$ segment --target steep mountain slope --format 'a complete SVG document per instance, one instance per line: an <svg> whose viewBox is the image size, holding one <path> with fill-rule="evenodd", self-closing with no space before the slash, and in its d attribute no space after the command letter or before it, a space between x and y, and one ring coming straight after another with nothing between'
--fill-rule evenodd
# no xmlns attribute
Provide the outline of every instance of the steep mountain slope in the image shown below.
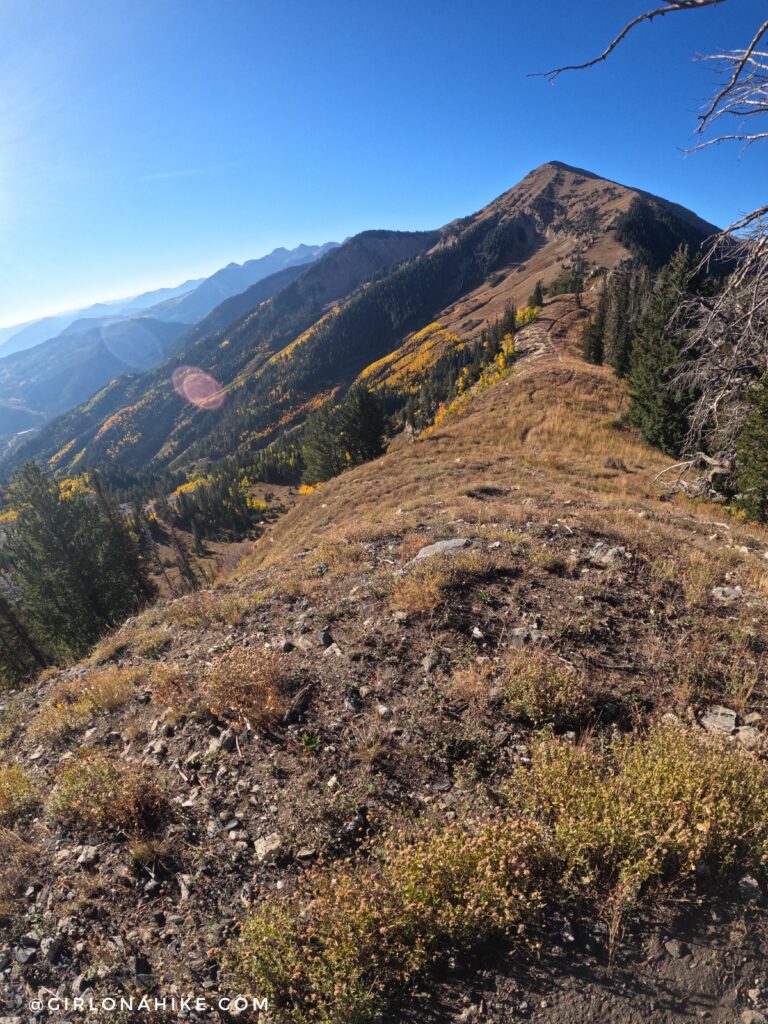
<svg viewBox="0 0 768 1024"><path fill-rule="evenodd" d="M414 342L412 335L437 320L444 330L441 345L431 345L429 358L420 362L424 371L446 346L472 341L509 303L521 305L539 278L547 285L577 262L588 274L637 256L653 266L665 261L683 240L696 246L717 229L671 203L558 163L545 164L477 213L448 225L400 254L401 265L348 293L387 262L359 267L344 288L327 291L322 301L305 303L297 315L296 287L315 278L306 275L224 333L201 339L184 351L184 362L213 376L223 388L215 402L202 410L173 395L169 379L174 366L105 395L25 445L21 453L49 458L65 446L87 465L114 457L130 468L150 464L182 468L206 459L257 450L304 417L330 390L346 386L371 364ZM316 271L335 266L332 253L317 262Z"/></svg>
<svg viewBox="0 0 768 1024"><path fill-rule="evenodd" d="M188 363L224 383L231 382L250 362L268 360L272 353L290 343L299 333L311 327L330 305L349 294L370 276L430 247L437 234L375 231L361 233L310 265L306 272L236 323L223 341L219 332L193 342L180 357L149 373L115 380L81 407L54 422L29 443L6 453L5 465L13 465L28 457L52 458L61 469L76 463L86 465L105 459L117 459L134 469L150 462L167 465L178 446L185 448L198 436L206 434L217 421L213 413L191 406L173 389L172 371ZM271 278L261 283L269 288Z"/></svg>
<svg viewBox="0 0 768 1024"><path fill-rule="evenodd" d="M87 660L3 701L4 757L25 769L34 786L15 824L28 843L6 867L6 891L14 894L6 972L9 1013L22 1013L30 991L70 991L87 980L92 998L168 983L211 997L245 991L271 1000L273 1020L341 1024L354 1020L567 1024L584 1021L679 1024L697 1015L718 1024L758 1019L765 1006L763 925L765 817L749 818L765 792L767 530L725 519L722 507L666 498L654 478L668 463L625 426L626 389L608 370L578 358L578 334L588 312L565 296L546 302L541 318L520 332L514 369L436 430L322 486L269 529L236 573L212 589L158 605L106 638ZM67 716L79 692L112 697L69 728ZM119 809L142 808L141 795L154 814L120 831ZM523 822L515 799L533 791ZM448 554L423 549L452 540ZM227 1019L213 1010L191 1020Z"/></svg>
<svg viewBox="0 0 768 1024"><path fill-rule="evenodd" d="M233 263L233 271L186 307L191 322L196 318L194 310L206 310L216 294L228 294L229 288L263 274L274 264L289 263L287 267L250 286L244 295L233 295L205 318L202 332L174 319L172 315L157 319L152 314L163 309L158 305L139 316L125 318L111 314L99 317L88 315L69 324L54 338L0 360L0 437L36 427L85 400L114 379L127 372L145 371L162 363L180 348L213 331L218 324L229 323L297 278L318 255L335 247L335 242L321 247L300 246L290 251L283 249L241 267ZM128 307L147 301L148 293L128 303Z"/></svg>

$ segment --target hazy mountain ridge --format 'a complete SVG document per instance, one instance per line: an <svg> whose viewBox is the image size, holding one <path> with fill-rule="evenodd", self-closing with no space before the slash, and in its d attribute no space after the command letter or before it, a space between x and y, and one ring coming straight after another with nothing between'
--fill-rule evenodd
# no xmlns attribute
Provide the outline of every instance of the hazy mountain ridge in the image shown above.
<svg viewBox="0 0 768 1024"><path fill-rule="evenodd" d="M285 276L253 293L261 299L245 300L247 310L296 276L320 255L335 247L336 242L317 246L301 245L292 250L281 248L266 256L240 265L234 263L201 282L191 281L172 289L161 289L132 299L97 304L83 311L87 316L68 314L62 318L48 318L18 332L0 351L0 436L35 427L85 400L115 377L128 372L144 371L162 363L176 351L176 344L201 315L214 315L217 296L237 300L233 292L247 286L255 289L273 267L280 267ZM45 333L45 340L32 343L32 338ZM54 327L62 328L54 337L47 336ZM116 311L133 312L133 316L118 315ZM15 351L5 352L9 348L24 344ZM158 296L165 300L155 305Z"/></svg>

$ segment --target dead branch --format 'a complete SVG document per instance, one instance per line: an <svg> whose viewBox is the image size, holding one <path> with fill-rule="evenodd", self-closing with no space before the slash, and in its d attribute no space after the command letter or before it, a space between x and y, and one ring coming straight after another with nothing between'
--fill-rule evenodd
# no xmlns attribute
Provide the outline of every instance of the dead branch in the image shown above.
<svg viewBox="0 0 768 1024"><path fill-rule="evenodd" d="M665 6L641 14L630 21L609 44L601 54L583 63L559 67L545 72L534 73L529 77L545 77L551 82L564 72L586 70L606 60L635 27L645 22L651 22L655 19L676 12L694 10L716 5L725 2L725 0L665 0Z"/></svg>

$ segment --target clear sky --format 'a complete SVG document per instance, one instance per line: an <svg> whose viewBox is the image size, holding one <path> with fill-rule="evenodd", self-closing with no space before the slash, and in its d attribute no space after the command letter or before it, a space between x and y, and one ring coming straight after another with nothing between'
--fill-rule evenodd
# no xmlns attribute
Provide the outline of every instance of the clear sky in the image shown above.
<svg viewBox="0 0 768 1024"><path fill-rule="evenodd" d="M691 60L692 53L743 45L764 12L765 0L735 0L701 13L673 15L636 31L609 62L589 72L564 76L554 85L526 73L593 55L627 18L650 6L641 0L334 0L2 0L0 18L0 325L97 300L179 282L281 246L341 239L364 228L430 228L477 209L545 160L559 159L682 202L717 224L766 201L768 146L742 154L729 146L686 157L681 150L691 144L695 115L711 88L711 68Z"/></svg>

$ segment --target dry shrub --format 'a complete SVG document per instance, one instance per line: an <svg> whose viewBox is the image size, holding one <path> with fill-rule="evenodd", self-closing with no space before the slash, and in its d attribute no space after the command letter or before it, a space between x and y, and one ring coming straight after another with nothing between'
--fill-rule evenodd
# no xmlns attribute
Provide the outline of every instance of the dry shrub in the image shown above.
<svg viewBox="0 0 768 1024"><path fill-rule="evenodd" d="M253 607L253 602L246 596L226 591L200 591L177 599L160 609L159 614L162 621L178 627L189 628L197 628L203 626L238 625L242 623L246 615Z"/></svg>
<svg viewBox="0 0 768 1024"><path fill-rule="evenodd" d="M56 786L47 803L47 810L52 818L80 832L93 830L124 833L150 833L156 830L167 815L167 801L159 786L146 771L135 765L122 763L102 753L94 751L83 751L74 759L68 762L59 775Z"/></svg>
<svg viewBox="0 0 768 1024"><path fill-rule="evenodd" d="M0 714L0 746L7 744L16 732L24 723L24 713L20 703L16 701L8 704Z"/></svg>
<svg viewBox="0 0 768 1024"><path fill-rule="evenodd" d="M13 824L18 818L38 804L39 800L37 789L29 775L19 765L9 765L0 767L0 826L7 826Z"/></svg>
<svg viewBox="0 0 768 1024"><path fill-rule="evenodd" d="M183 711L195 703L197 698L195 688L184 667L177 663L162 663L153 667L149 677L153 702L165 708L177 711Z"/></svg>
<svg viewBox="0 0 768 1024"><path fill-rule="evenodd" d="M12 921L18 898L22 888L28 885L31 872L37 853L36 849L11 830L0 826L0 924L7 925Z"/></svg>
<svg viewBox="0 0 768 1024"><path fill-rule="evenodd" d="M494 572L494 566L490 559L480 552L469 551L451 555L437 555L426 558L414 564L401 576L397 578L391 590L390 598L393 608L412 614L427 614L436 610L445 600L449 591L463 585L487 578Z"/></svg>
<svg viewBox="0 0 768 1024"><path fill-rule="evenodd" d="M472 707L481 707L485 705L489 689L492 685L492 670L489 664L473 662L458 669L454 672L448 684L448 689L451 695L457 699L466 702Z"/></svg>
<svg viewBox="0 0 768 1024"><path fill-rule="evenodd" d="M510 652L504 662L503 683L507 706L511 713L526 720L536 727L551 724L558 728L579 727L588 718L594 704L594 699L585 680L580 674L539 649L530 648L523 650Z"/></svg>
<svg viewBox="0 0 768 1024"><path fill-rule="evenodd" d="M564 900L588 901L608 918L609 937L616 937L624 914L665 885L680 884L703 862L716 872L732 868L756 870L768 859L768 768L752 756L678 728L656 727L643 736L577 745L549 738L534 745L531 768L520 768L508 788L509 810L483 826L445 829L421 823L418 838L395 830L373 847L370 855L315 868L302 876L291 895L266 898L245 921L229 959L233 968L248 986L268 997L277 1024L361 1024L384 1015L395 999L447 951L469 952L478 940L509 943L529 933L544 906L562 907Z"/></svg>
<svg viewBox="0 0 768 1024"><path fill-rule="evenodd" d="M110 666L90 672L86 677L60 681L52 687L47 701L30 723L28 730L29 737L38 742L55 744L87 727L98 712L112 712L125 705L132 695L135 685L144 677L141 670Z"/></svg>
<svg viewBox="0 0 768 1024"><path fill-rule="evenodd" d="M218 715L235 720L246 720L253 726L267 729L275 725L285 713L289 681L286 660L274 651L237 647L217 657L205 674L202 689L202 695L211 711Z"/></svg>

